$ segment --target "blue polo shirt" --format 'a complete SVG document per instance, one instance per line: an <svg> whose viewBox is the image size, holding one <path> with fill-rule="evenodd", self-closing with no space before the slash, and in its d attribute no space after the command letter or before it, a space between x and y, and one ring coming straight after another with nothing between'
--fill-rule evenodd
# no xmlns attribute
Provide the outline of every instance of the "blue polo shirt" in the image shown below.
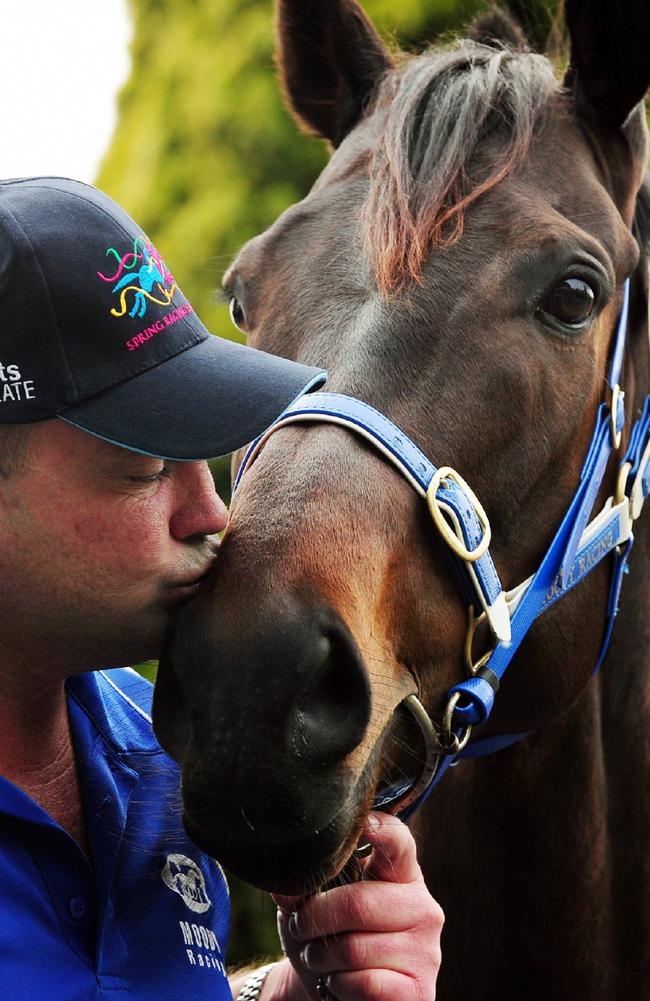
<svg viewBox="0 0 650 1001"><path fill-rule="evenodd" d="M129 996L137 1001L233 1001L224 968L229 918L228 890L220 866L190 843L181 824L178 769L153 738L149 714L152 687L134 672L124 669L78 675L67 682L68 702L83 799L90 858L46 812L13 784L0 777L0 1001L91 1001Z"/></svg>

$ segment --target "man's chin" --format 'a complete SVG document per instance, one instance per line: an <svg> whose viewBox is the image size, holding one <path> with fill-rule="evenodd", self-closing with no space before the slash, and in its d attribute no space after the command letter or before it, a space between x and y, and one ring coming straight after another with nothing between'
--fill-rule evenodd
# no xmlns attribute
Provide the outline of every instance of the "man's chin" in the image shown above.
<svg viewBox="0 0 650 1001"><path fill-rule="evenodd" d="M153 622L149 619L144 626L140 625L139 630L130 643L128 636L121 635L119 644L112 645L101 651L97 651L97 655L91 659L90 665L86 669L100 669L126 667L138 668L146 665L147 669L146 674L150 675L151 669L159 659L162 651L164 639L169 625L169 615L158 614Z"/></svg>

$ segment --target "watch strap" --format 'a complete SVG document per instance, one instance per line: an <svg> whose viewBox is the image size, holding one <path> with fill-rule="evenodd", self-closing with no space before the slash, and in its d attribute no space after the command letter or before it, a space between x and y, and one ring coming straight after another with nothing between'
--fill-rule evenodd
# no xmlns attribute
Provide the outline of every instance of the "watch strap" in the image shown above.
<svg viewBox="0 0 650 1001"><path fill-rule="evenodd" d="M275 963L270 963L254 971L246 980L237 996L236 1001L256 1001L259 997L262 987L270 971L275 965Z"/></svg>

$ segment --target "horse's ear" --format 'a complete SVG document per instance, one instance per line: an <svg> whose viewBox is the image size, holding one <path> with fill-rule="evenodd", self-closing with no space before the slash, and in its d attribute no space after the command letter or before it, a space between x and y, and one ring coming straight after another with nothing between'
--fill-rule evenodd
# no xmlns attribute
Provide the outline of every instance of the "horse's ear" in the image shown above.
<svg viewBox="0 0 650 1001"><path fill-rule="evenodd" d="M355 0L279 0L277 24L278 44L278 63L282 82L290 107L300 122L313 134L327 139L336 147L362 116L367 101L379 80L392 66L391 57L372 24Z"/></svg>
<svg viewBox="0 0 650 1001"><path fill-rule="evenodd" d="M502 47L506 47L517 52L524 52L528 47L527 41L521 26L509 13L499 7L493 7L477 15L470 23L467 30L467 38L488 46L496 44Z"/></svg>
<svg viewBox="0 0 650 1001"><path fill-rule="evenodd" d="M565 18L571 41L570 63L565 79L565 85L572 93L579 114L586 114L606 127L617 128L622 126L632 111L642 100L650 84L650 0L629 0L617 3L606 3L602 0L565 0Z"/></svg>

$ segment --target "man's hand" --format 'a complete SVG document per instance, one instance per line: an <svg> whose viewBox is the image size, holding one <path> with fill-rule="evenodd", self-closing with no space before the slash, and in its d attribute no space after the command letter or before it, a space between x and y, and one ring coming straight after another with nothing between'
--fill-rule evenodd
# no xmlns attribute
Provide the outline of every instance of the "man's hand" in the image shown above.
<svg viewBox="0 0 650 1001"><path fill-rule="evenodd" d="M441 960L440 938L444 917L442 910L428 892L417 860L415 844L408 828L393 816L372 814L362 837L373 845L373 851L365 866L363 881L335 888L306 899L277 896L279 932L289 963L278 963L262 993L262 999L290 1001L317 1001L319 978L336 1001L434 1001L437 976Z"/></svg>

